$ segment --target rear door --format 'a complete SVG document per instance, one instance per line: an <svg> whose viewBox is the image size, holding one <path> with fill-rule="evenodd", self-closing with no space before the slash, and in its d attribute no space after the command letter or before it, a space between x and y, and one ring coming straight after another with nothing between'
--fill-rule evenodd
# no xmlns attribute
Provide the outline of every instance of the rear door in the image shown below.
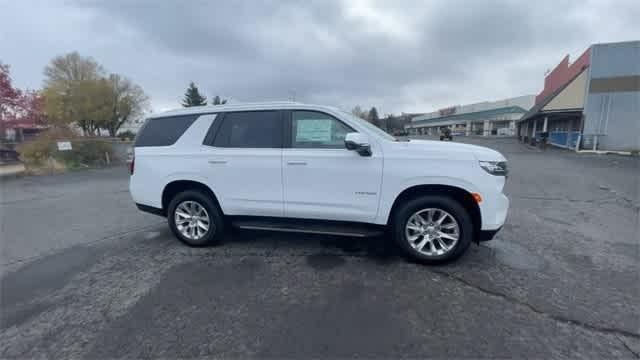
<svg viewBox="0 0 640 360"><path fill-rule="evenodd" d="M216 131L207 148L207 174L226 214L233 215L283 216L282 166L283 118L281 111L243 111L224 113Z"/></svg>
<svg viewBox="0 0 640 360"><path fill-rule="evenodd" d="M345 134L356 131L342 121L327 113L315 111L290 111L287 115L287 146L283 151L283 174L285 209L285 217L366 222L373 220L377 214L379 192L382 176L382 153L372 144L373 155L369 157L360 156L357 152L346 150L344 143Z"/></svg>

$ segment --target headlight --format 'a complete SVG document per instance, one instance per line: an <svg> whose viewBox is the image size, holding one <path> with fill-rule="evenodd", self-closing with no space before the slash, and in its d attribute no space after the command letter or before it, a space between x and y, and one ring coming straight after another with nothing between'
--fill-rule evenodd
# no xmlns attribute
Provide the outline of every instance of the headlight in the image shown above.
<svg viewBox="0 0 640 360"><path fill-rule="evenodd" d="M507 161L479 161L479 165L487 172L492 175L499 176L507 176L508 171L507 168Z"/></svg>

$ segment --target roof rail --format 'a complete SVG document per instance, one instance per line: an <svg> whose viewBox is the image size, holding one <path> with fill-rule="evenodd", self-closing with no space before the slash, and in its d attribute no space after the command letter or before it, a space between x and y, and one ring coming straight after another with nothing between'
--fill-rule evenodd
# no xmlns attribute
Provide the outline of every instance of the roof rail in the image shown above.
<svg viewBox="0 0 640 360"><path fill-rule="evenodd" d="M180 108L170 110L152 114L148 117L152 118L173 115L175 116L180 115L184 115L202 113L224 111L246 110L250 110L253 108L276 108L280 106L294 106L298 105L303 106L307 106L311 105L293 101L264 101L262 102L236 102L217 105L196 106L192 107Z"/></svg>

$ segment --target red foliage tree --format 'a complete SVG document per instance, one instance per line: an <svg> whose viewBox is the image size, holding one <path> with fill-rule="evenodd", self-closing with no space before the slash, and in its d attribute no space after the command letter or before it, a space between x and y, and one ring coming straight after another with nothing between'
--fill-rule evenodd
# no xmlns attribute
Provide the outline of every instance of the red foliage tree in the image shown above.
<svg viewBox="0 0 640 360"><path fill-rule="evenodd" d="M18 127L35 127L43 125L44 120L43 107L44 103L40 94L36 91L23 91L13 87L8 65L0 62L0 136L5 139L5 132L7 128Z"/></svg>
<svg viewBox="0 0 640 360"><path fill-rule="evenodd" d="M17 89L12 86L11 80L9 72L9 66L0 62L0 116L3 115L7 107L14 105L17 99L21 96L21 92Z"/></svg>

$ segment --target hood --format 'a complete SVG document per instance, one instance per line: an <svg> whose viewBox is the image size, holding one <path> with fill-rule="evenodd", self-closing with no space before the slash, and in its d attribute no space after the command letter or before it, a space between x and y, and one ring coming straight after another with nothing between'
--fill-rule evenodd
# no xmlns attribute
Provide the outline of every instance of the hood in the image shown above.
<svg viewBox="0 0 640 360"><path fill-rule="evenodd" d="M489 148L475 145L451 142L424 140L412 140L404 143L409 149L424 150L424 151L439 152L444 154L459 155L469 154L471 155L480 161L506 161L505 157L499 152Z"/></svg>

